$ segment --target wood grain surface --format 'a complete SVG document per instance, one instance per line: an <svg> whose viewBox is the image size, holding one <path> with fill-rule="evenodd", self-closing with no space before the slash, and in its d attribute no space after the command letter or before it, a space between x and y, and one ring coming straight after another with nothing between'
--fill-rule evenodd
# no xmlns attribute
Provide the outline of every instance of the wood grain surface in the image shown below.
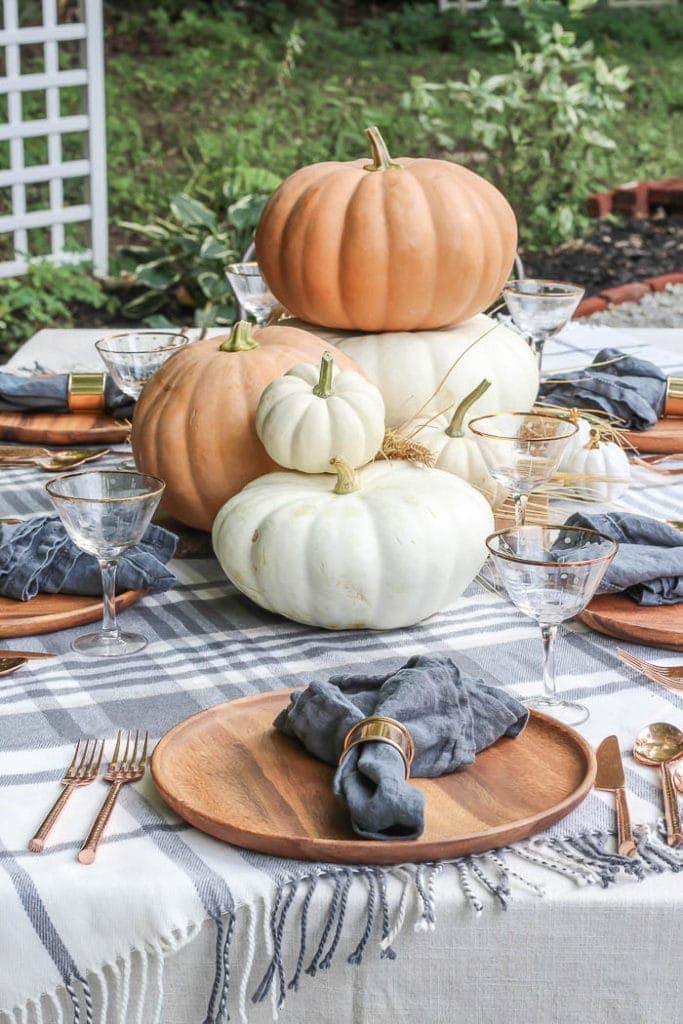
<svg viewBox="0 0 683 1024"><path fill-rule="evenodd" d="M71 628L98 621L102 617L103 605L102 598L66 595L38 594L34 599L23 602L0 596L0 638L4 639L42 634ZM144 590L129 590L116 597L116 611L122 611L136 602L145 594Z"/></svg>
<svg viewBox="0 0 683 1024"><path fill-rule="evenodd" d="M651 453L672 454L683 453L683 417L665 417L657 422L652 429L645 431L625 431L624 435L627 441L635 447L640 453Z"/></svg>
<svg viewBox="0 0 683 1024"><path fill-rule="evenodd" d="M27 443L50 444L65 446L96 443L109 444L125 442L130 432L130 425L127 421L117 420L105 414L89 413L69 413L59 414L37 413L0 412L0 439Z"/></svg>
<svg viewBox="0 0 683 1024"><path fill-rule="evenodd" d="M273 718L288 701L288 689L244 698L210 708L176 725L158 744L152 757L151 772L161 795L178 815L204 832L242 847L289 858L342 863L383 863L418 862L484 851L530 836L562 818L587 795L595 779L595 757L588 743L573 730L533 711L527 729L516 739L503 739L477 757L475 765L437 779L416 779L412 782L426 794L426 829L421 839L405 841L365 841L353 836L344 804L335 800L331 788L333 768L314 759L297 743L272 729Z"/></svg>
<svg viewBox="0 0 683 1024"><path fill-rule="evenodd" d="M609 636L649 646L664 648L683 652L683 604L654 607L642 607L623 594L596 596L577 618L594 630Z"/></svg>

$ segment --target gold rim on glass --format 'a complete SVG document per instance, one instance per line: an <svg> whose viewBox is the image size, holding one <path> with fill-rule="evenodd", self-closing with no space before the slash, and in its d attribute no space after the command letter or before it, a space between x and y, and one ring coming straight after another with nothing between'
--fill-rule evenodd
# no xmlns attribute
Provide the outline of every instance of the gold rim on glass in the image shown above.
<svg viewBox="0 0 683 1024"><path fill-rule="evenodd" d="M500 441L511 441L529 443L549 442L561 440L565 441L578 432L578 425L562 418L541 413L519 412L509 412L489 413L470 420L468 424L469 429L478 436ZM523 438L518 435L510 436L491 433L475 426L483 421L505 416L510 417L522 417L526 419L541 420L557 425L559 423L571 428L566 433L545 437Z"/></svg>
<svg viewBox="0 0 683 1024"><path fill-rule="evenodd" d="M134 471L116 470L91 470L54 478L46 483L45 488L49 495L60 500L103 504L128 501L137 501L163 494L165 487L165 482L155 476ZM141 477L147 480L155 482L158 486L141 494L109 498L111 497L94 498L75 495L66 495L55 489L53 485L80 477L91 477L96 474L102 476L108 475L112 476Z"/></svg>
<svg viewBox="0 0 683 1024"><path fill-rule="evenodd" d="M551 279L525 278L518 281L508 282L503 289L503 295L507 291L511 291L518 295L533 297L541 296L548 299L565 299L572 296L579 296L584 293L585 289L572 283L563 281L556 281ZM523 287L518 286L533 283L543 286L550 286L563 290L558 293L545 292L534 290L528 290Z"/></svg>
<svg viewBox="0 0 683 1024"><path fill-rule="evenodd" d="M605 534L590 528L543 523L535 523L517 527L511 527L496 531L488 536L485 541L486 546L493 557L520 564L525 564L551 568L564 567L578 567L596 564L613 559L619 547L618 543ZM612 550L606 554L587 559L562 562L538 560L504 553L493 548L491 542L496 538L506 535L517 534L523 531L538 530L547 530L550 529L561 532L589 534L600 540L608 541L612 545Z"/></svg>
<svg viewBox="0 0 683 1024"><path fill-rule="evenodd" d="M104 347L107 342L126 337L146 334L177 339L182 339L184 345L189 342L188 336L180 332L158 331L150 330L149 332L135 331L119 332L101 337L95 342L95 346L99 353L104 352L108 354L127 355L146 355L173 350L182 347L176 344L163 344L154 349L120 349Z"/></svg>

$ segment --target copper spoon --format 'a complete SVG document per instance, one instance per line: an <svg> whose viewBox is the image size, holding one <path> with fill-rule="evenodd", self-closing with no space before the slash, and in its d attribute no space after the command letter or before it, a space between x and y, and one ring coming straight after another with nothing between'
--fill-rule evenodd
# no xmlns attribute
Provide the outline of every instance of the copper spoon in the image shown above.
<svg viewBox="0 0 683 1024"><path fill-rule="evenodd" d="M27 664L28 659L25 657L0 657L0 676L11 674Z"/></svg>
<svg viewBox="0 0 683 1024"><path fill-rule="evenodd" d="M638 735L634 743L633 752L634 757L639 763L660 768L667 828L667 843L671 846L680 846L683 842L683 833L671 763L683 755L683 731L671 724L659 722L646 726Z"/></svg>

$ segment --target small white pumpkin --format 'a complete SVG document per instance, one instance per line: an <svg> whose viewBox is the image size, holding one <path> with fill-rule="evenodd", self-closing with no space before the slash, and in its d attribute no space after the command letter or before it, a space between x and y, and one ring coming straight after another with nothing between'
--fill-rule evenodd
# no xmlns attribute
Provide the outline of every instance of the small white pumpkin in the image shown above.
<svg viewBox="0 0 683 1024"><path fill-rule="evenodd" d="M577 426L577 433L573 435L569 438L563 451L561 459L558 467L558 471L569 471L574 455L589 444L590 438L590 432L593 428L593 424L585 418L579 416L577 410L571 409L568 419Z"/></svg>
<svg viewBox="0 0 683 1024"><path fill-rule="evenodd" d="M484 495L494 508L506 498L508 491L490 475L476 439L468 431L465 421L470 415L472 407L486 392L490 386L490 381L483 379L458 405L450 421L445 424L442 419L419 421L408 428L405 433L413 440L425 445L436 455L435 468L441 469L465 480Z"/></svg>
<svg viewBox="0 0 683 1024"><path fill-rule="evenodd" d="M380 449L385 432L383 399L378 389L355 371L339 371L334 367L332 353L324 352L319 368L309 364L298 365L268 385L261 396L256 415L256 431L269 456L280 466L306 473L335 472L330 460L337 456L345 459L354 469L370 462Z"/></svg>
<svg viewBox="0 0 683 1024"><path fill-rule="evenodd" d="M628 457L622 448L612 441L601 439L599 431L595 428L590 428L587 444L573 450L568 459L565 455L561 471L568 486L575 487L597 501L612 501L620 497L629 487L631 472Z"/></svg>
<svg viewBox="0 0 683 1024"><path fill-rule="evenodd" d="M455 475L401 461L376 461L355 473L347 463L335 461L337 477L276 471L252 482L225 504L216 517L212 533L213 547L223 569L236 588L262 607L299 622L332 629L390 629L412 625L451 605L480 569L486 557L485 538L494 528L492 511L483 496Z"/></svg>

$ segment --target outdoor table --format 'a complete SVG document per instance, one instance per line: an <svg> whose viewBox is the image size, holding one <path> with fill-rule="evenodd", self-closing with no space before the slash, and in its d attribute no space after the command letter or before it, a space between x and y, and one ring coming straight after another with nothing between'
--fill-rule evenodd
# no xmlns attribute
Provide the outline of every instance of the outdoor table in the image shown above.
<svg viewBox="0 0 683 1024"><path fill-rule="evenodd" d="M150 780L123 790L94 865L81 866L75 855L103 796L102 786L89 786L71 801L45 854L28 853L26 842L57 793L57 785L78 735L114 737L118 728L149 728L155 740L179 720L222 701L363 668L386 673L417 653L451 654L483 677L527 697L538 689L542 663L536 625L507 602L473 583L455 607L414 628L382 633L334 633L303 627L257 610L232 590L214 559L173 561L178 583L172 591L147 597L123 614L124 623L151 638L146 651L121 662L91 661L69 650L76 630L23 639L20 647L60 654L55 661L32 663L0 684L0 1024L53 1024L74 1019L73 1001L61 980L74 965L87 983L87 999L74 982L83 1019L102 1024L209 1024L228 1009L232 1020L266 1021L277 1017L278 984L257 1004L251 999L271 960L275 893L287 877L291 863L231 848L190 828L165 809ZM680 952L683 947L683 874L673 868L608 885L586 884L581 872L562 874L527 860L512 858L509 893L497 897L470 872L454 866L387 872L385 900L379 883L372 888L386 913L395 958L380 955L381 912L360 964L348 963L366 921L368 878L354 873L338 949L328 969L305 975L279 1011L281 1021L392 1024L483 1024L514 1019L533 1024L648 1024L680 1018ZM683 699L628 670L615 656L617 642L570 623L558 651L560 691L588 703L592 716L579 730L593 746L615 731L625 752L643 724L663 719L683 725ZM644 354L672 373L683 369L683 331L623 332L574 325L547 346L544 370L581 366L605 343ZM39 365L51 370L100 369L91 343L102 331L41 332L11 359L9 369ZM621 506L661 518L682 517L683 483L641 469ZM21 468L1 472L0 515L28 515L49 508L43 472ZM658 775L624 758L633 821L655 825L661 814ZM322 870L308 910L314 934L306 951L308 964L327 916L334 880ZM614 828L612 795L593 792L585 802L605 832ZM288 980L299 952L299 917L286 930L282 950ZM212 992L217 972L222 939L230 938L230 989ZM427 885L435 921L413 883L416 875ZM660 660L666 652L629 646L638 656ZM570 833L581 807L562 824ZM164 930L154 934L152 922L163 920Z"/></svg>

